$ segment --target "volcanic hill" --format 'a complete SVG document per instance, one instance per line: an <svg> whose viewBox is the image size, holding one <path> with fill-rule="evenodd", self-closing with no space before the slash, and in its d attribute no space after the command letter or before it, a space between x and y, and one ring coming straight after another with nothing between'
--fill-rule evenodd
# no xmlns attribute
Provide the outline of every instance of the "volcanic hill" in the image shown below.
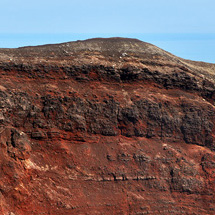
<svg viewBox="0 0 215 215"><path fill-rule="evenodd" d="M153 45L134 39L118 38L95 39L51 45L10 49L0 49L0 206L0 214L5 215L99 215L185 214L190 215L215 214L215 70L215 65L206 63L186 60L175 56Z"/></svg>

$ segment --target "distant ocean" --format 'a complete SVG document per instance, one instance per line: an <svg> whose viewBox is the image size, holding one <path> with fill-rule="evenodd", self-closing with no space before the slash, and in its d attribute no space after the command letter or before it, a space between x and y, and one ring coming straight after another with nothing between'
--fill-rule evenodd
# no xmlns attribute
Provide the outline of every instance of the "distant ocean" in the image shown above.
<svg viewBox="0 0 215 215"><path fill-rule="evenodd" d="M141 40L147 42L151 43L177 56L187 59L198 61L202 61L206 62L215 63L215 34L197 34L199 33L191 34L185 34L181 33L175 34L151 34L148 33L144 34L0 34L0 48L14 48L24 46L28 46L48 44L66 42L71 41L82 40L97 37L112 37L116 36L123 37L136 38Z"/></svg>

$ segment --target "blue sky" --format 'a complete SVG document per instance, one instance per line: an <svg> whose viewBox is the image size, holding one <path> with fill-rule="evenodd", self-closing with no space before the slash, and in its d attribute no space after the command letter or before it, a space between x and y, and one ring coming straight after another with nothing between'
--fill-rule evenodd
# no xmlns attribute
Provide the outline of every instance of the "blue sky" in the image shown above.
<svg viewBox="0 0 215 215"><path fill-rule="evenodd" d="M153 43L181 57L211 62L215 62L215 53L213 53L215 45L215 0L107 0L102 1L96 0L39 0L35 1L23 0L0 0L0 47L16 47L24 45L34 45L48 43L62 42L93 37L99 37L120 36L136 38ZM206 56L208 51L208 57Z"/></svg>

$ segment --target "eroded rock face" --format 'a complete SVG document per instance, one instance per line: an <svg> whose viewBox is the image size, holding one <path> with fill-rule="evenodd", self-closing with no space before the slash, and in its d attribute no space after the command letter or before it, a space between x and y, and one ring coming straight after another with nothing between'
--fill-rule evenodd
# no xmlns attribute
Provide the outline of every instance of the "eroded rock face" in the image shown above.
<svg viewBox="0 0 215 215"><path fill-rule="evenodd" d="M112 39L98 39L80 42L48 46L0 50L0 145L1 149L0 166L1 170L0 181L0 214L54 214L194 214L215 214L214 194L215 190L215 150L214 129L215 118L214 95L215 88L212 74L208 68L208 64L185 61L153 46L136 40L114 38Z"/></svg>

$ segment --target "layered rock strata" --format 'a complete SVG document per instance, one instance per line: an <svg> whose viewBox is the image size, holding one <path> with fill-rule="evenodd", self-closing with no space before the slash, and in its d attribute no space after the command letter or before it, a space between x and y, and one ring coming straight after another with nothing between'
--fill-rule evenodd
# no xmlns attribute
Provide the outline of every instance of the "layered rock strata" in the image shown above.
<svg viewBox="0 0 215 215"><path fill-rule="evenodd" d="M215 214L215 109L214 64L209 64L181 59L150 44L138 40L121 38L99 39L88 40L61 44L13 49L0 49L0 169L0 213L5 215L46 214L54 215L77 214L121 214L125 215L144 214Z"/></svg>

